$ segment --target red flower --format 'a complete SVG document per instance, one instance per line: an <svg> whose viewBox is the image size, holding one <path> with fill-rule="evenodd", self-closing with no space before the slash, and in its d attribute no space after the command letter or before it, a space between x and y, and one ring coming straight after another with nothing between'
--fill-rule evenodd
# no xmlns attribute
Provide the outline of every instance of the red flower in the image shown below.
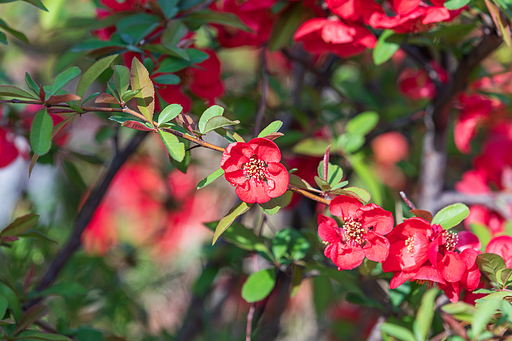
<svg viewBox="0 0 512 341"><path fill-rule="evenodd" d="M19 154L18 150L14 143L14 135L3 128L0 127L0 168L6 167L10 164L16 159Z"/></svg>
<svg viewBox="0 0 512 341"><path fill-rule="evenodd" d="M382 267L385 272L392 271L394 275L390 283L390 288L396 288L408 280L414 280L432 286L436 285L440 287L452 302L458 302L461 286L469 290L473 290L477 287L480 280L480 273L476 264L476 257L479 252L465 244L462 253L457 252L458 241L458 234L445 230L439 225L432 225L423 219L419 218L411 218L400 224L388 235L390 243L389 257L383 262Z"/></svg>
<svg viewBox="0 0 512 341"><path fill-rule="evenodd" d="M512 237L507 235L497 237L493 238L488 244L486 248L486 253L493 253L498 255L502 257L505 261L507 268L512 268Z"/></svg>
<svg viewBox="0 0 512 341"><path fill-rule="evenodd" d="M373 48L376 43L376 39L371 32L362 25L355 22L344 22L335 17L326 19L322 18L317 18L309 20L302 25L294 35L294 39L298 42L303 42L305 50L314 53L331 52L342 57L347 57L355 55L362 52L367 48Z"/></svg>
<svg viewBox="0 0 512 341"><path fill-rule="evenodd" d="M228 145L223 154L221 161L221 167L225 172L225 178L234 186L236 186L236 193L241 200L247 203L266 203L272 198L279 197L285 193L289 184L289 174L284 166L280 163L281 157L281 152L275 143L270 140L263 138L256 138L251 140L247 143L243 142L236 142Z"/></svg>
<svg viewBox="0 0 512 341"><path fill-rule="evenodd" d="M387 258L389 250L390 243L384 236L392 230L393 226L393 218L391 213L374 204L363 205L360 201L354 198L341 195L333 199L329 205L331 214L338 217L344 222L340 228L334 219L320 214L318 218L319 227L318 232L321 240L328 245L324 251L325 256L329 258L337 265L339 270L347 270L352 269L360 265L365 257L373 261L382 262Z"/></svg>
<svg viewBox="0 0 512 341"><path fill-rule="evenodd" d="M434 84L428 76L427 72L423 69L405 68L400 75L398 79L399 88L402 93L414 100L428 99L431 100L436 96L436 89ZM446 71L436 63L432 63L433 68L437 73L441 82L446 83L448 80L448 75Z"/></svg>

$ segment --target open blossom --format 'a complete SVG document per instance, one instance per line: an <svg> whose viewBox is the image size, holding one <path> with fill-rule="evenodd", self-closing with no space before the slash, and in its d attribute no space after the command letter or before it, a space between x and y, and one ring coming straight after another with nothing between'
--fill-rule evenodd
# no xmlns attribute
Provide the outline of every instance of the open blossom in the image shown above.
<svg viewBox="0 0 512 341"><path fill-rule="evenodd" d="M337 265L339 270L347 270L352 269L360 265L365 257L373 261L380 262L384 261L388 255L390 243L384 235L388 234L393 228L393 218L391 213L374 204L363 205L359 200L348 196L340 195L333 199L329 205L331 214L338 217L342 220L343 224L340 228L334 219L323 215L319 215L318 220L319 225L318 232L321 240L328 245L324 251L325 256L329 258Z"/></svg>
<svg viewBox="0 0 512 341"><path fill-rule="evenodd" d="M496 254L500 256L504 259L507 268L512 268L512 237L507 235L502 235L504 236L499 236L492 239L488 244L485 251L488 253L492 253Z"/></svg>
<svg viewBox="0 0 512 341"><path fill-rule="evenodd" d="M265 138L255 138L246 143L240 142L231 143L224 151L221 161L221 167L225 172L225 178L234 186L236 186L236 193L241 200L247 203L265 203L272 199L280 196L284 194L288 188L289 182L289 174L285 167L280 163L281 157L281 152L275 143Z"/></svg>
<svg viewBox="0 0 512 341"><path fill-rule="evenodd" d="M459 238L457 234L443 229L440 225L433 225L421 218L410 218L401 223L387 236L391 244L388 258L381 264L384 272L393 272L394 275L390 283L390 288L394 289L409 280L421 283L426 283L430 286L439 286L453 303L458 301L461 287L471 290L475 290L480 282L480 273L476 264L476 258L480 251L459 244ZM466 236L464 240L472 240Z"/></svg>

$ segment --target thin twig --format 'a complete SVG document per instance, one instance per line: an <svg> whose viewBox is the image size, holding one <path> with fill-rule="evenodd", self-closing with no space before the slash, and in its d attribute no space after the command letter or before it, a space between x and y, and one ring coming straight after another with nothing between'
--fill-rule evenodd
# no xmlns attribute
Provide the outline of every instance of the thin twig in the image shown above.
<svg viewBox="0 0 512 341"><path fill-rule="evenodd" d="M409 200L405 193L406 192L400 191L400 195L403 200L407 205L410 209L415 210L416 208L416 207L413 202Z"/></svg>
<svg viewBox="0 0 512 341"><path fill-rule="evenodd" d="M252 328L252 324L254 315L255 307L255 303L253 303L250 308L247 317L246 338L246 341L251 341Z"/></svg>
<svg viewBox="0 0 512 341"><path fill-rule="evenodd" d="M310 199L326 205L329 205L331 200L320 197L315 195L300 188L296 187L293 185L289 185L289 189L294 192L298 193Z"/></svg>

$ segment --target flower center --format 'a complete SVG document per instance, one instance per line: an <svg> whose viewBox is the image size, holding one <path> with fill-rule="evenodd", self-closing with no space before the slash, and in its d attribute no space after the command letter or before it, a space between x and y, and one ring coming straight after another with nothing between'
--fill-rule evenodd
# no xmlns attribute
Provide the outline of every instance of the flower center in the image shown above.
<svg viewBox="0 0 512 341"><path fill-rule="evenodd" d="M414 249L414 236L412 236L405 240L405 245L407 248L407 252L411 254L413 253Z"/></svg>
<svg viewBox="0 0 512 341"><path fill-rule="evenodd" d="M345 230L345 235L347 239L347 241L352 241L361 246L366 243L366 239L365 238L366 232L364 228L362 227L361 223L357 221L352 218L347 218L349 219L345 221L343 225L343 229Z"/></svg>
<svg viewBox="0 0 512 341"><path fill-rule="evenodd" d="M267 164L264 161L257 158L256 155L253 155L248 162L243 164L241 168L244 172L244 174L246 178L251 179L251 178L257 180L262 181L266 180L265 172L267 168Z"/></svg>
<svg viewBox="0 0 512 341"><path fill-rule="evenodd" d="M459 237L458 236L456 233L445 230L445 231L442 232L444 238L446 242L445 247L446 251L455 251L458 244Z"/></svg>
<svg viewBox="0 0 512 341"><path fill-rule="evenodd" d="M413 281L421 285L426 285L427 289L427 290L438 287L437 286L437 283L434 282L430 280L422 280L418 279Z"/></svg>

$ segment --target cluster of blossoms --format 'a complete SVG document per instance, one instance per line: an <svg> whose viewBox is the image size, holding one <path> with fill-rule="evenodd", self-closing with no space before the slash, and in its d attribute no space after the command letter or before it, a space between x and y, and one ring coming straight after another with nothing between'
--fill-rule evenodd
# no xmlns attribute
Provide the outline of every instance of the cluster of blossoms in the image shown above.
<svg viewBox="0 0 512 341"><path fill-rule="evenodd" d="M475 259L480 252L460 241L457 234L443 229L440 225L433 225L421 218L410 218L393 228L393 218L391 213L374 204L363 205L358 199L342 195L333 199L330 205L331 214L341 219L343 225L339 226L333 218L322 215L318 217L318 232L321 239L327 246L323 253L337 265L339 270L352 269L360 265L365 257L370 260L382 263L383 272L393 272L390 288L396 288L408 280L416 281L441 288L452 302L458 301L461 287L471 291L476 289L480 282L480 273Z"/></svg>
<svg viewBox="0 0 512 341"><path fill-rule="evenodd" d="M304 43L304 48L308 51L316 54L324 52L330 52L342 57L349 57L362 52L366 48L375 48L376 38L365 25L377 29L391 29L398 33L407 33L427 30L433 23L452 20L459 14L461 10L450 11L443 6L445 1L432 1L432 6L418 0L411 1L407 0L383 1L382 5L372 0L327 0L326 4L332 15L311 19L305 22L298 30L295 35L295 40Z"/></svg>

